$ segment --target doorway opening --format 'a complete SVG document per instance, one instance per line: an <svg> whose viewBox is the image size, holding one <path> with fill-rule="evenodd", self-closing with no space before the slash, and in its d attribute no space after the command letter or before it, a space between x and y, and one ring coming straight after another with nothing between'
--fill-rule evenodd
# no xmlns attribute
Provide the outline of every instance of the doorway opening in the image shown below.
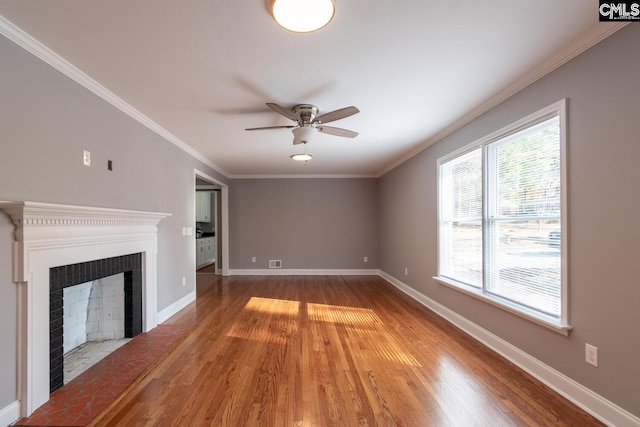
<svg viewBox="0 0 640 427"><path fill-rule="evenodd" d="M194 183L195 213L194 224L195 271L210 273L225 276L229 276L228 245L228 186L203 172L195 170Z"/></svg>

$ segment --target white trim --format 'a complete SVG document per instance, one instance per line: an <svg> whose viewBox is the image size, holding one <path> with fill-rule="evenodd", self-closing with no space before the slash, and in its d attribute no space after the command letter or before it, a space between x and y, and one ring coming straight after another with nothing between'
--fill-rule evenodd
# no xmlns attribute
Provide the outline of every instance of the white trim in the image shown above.
<svg viewBox="0 0 640 427"><path fill-rule="evenodd" d="M37 40L1 15L0 16L0 33L13 42L90 91L174 145L226 177L229 177L227 172L158 124L109 90L42 43Z"/></svg>
<svg viewBox="0 0 640 427"><path fill-rule="evenodd" d="M315 178L327 179L328 178L378 178L382 174L303 174L275 174L271 175L267 174L258 174L254 175L250 174L242 174L238 175L230 175L229 179L292 179Z"/></svg>
<svg viewBox="0 0 640 427"><path fill-rule="evenodd" d="M378 275L380 270L374 269L234 269L230 271L230 275L237 276L235 275L242 276L243 275L248 276L261 275L276 276L283 275L281 276L290 275Z"/></svg>
<svg viewBox="0 0 640 427"><path fill-rule="evenodd" d="M196 300L196 290L186 295L177 301L162 310L158 311L157 316L157 323L159 324L163 323L184 308L191 303Z"/></svg>
<svg viewBox="0 0 640 427"><path fill-rule="evenodd" d="M187 153L228 178L233 179L286 178L325 178L329 177L356 178L376 178L385 174L488 111L606 38L626 26L628 22L600 23L586 34L553 55L546 61L517 81L466 114L428 139L417 147L393 161L378 173L358 175L334 175L330 174L308 175L230 175L223 169L211 161L110 91L56 53L8 20L0 15L0 33L5 37L97 95L137 121Z"/></svg>
<svg viewBox="0 0 640 427"><path fill-rule="evenodd" d="M143 301L143 331L147 332L156 326L157 302L157 246L158 222L171 214L32 202L0 202L0 207L12 220L15 227L13 247L13 279L18 289L18 392L21 405L20 414L26 417L49 399L49 268L136 253L142 253Z"/></svg>
<svg viewBox="0 0 640 427"><path fill-rule="evenodd" d="M454 290L465 294L518 316L559 333L568 337L570 331L572 330L572 326L549 319L541 318L539 313L525 311L524 307L512 305L507 301L503 301L490 297L475 289L447 278L434 276L432 278L441 284Z"/></svg>
<svg viewBox="0 0 640 427"><path fill-rule="evenodd" d="M458 119L448 126L429 138L423 143L391 163L376 175L379 177L394 169L411 158L428 148L497 106L516 94L595 45L626 26L630 22L620 22L612 23L608 22L598 24L589 32L553 55L546 61L517 81Z"/></svg>
<svg viewBox="0 0 640 427"><path fill-rule="evenodd" d="M568 225L569 211L568 195L569 191L568 176L569 174L567 149L568 151L568 130L567 101L565 97L558 110L560 125L560 154L561 180L560 185L561 221L560 225L561 233L561 289L562 317L561 322L565 324L569 324L570 315L569 308L569 291L570 287L569 276L569 257L568 253L569 241L569 223Z"/></svg>
<svg viewBox="0 0 640 427"><path fill-rule="evenodd" d="M453 324L528 373L552 389L601 421L610 426L640 426L640 418L639 418L551 367L545 364L506 341L418 291L383 271L380 271L380 276L398 289L435 313Z"/></svg>
<svg viewBox="0 0 640 427"><path fill-rule="evenodd" d="M20 418L20 401L14 401L8 405L3 408L0 408L0 426L8 426L12 424Z"/></svg>
<svg viewBox="0 0 640 427"><path fill-rule="evenodd" d="M221 190L221 198L220 202L221 216L220 220L221 230L221 248L217 248L217 251L221 251L221 255L216 257L218 259L222 258L222 262L216 262L216 274L220 274L223 276L229 276L229 199L229 189L228 185L220 181L197 169L194 169L194 185L193 190L195 195L196 187L195 178L201 178L219 185ZM197 270L196 269L195 253L194 255L193 262L193 271ZM194 199L194 224L195 222L195 201ZM195 241L193 247L195 252Z"/></svg>
<svg viewBox="0 0 640 427"><path fill-rule="evenodd" d="M487 165L487 148L497 142L503 141L544 122L552 117L558 116L560 135L559 148L560 152L561 176L561 211L560 218L562 227L567 227L567 159L566 152L567 146L566 97L499 129L441 157L437 161L438 225L437 229L438 249L438 274L432 278L439 283L505 310L567 336L572 328L569 324L568 309L568 242L566 236L562 237L561 270L561 311L559 321L539 311L489 294L485 292L487 277L483 276L483 282L482 289L474 289L461 282L444 277L442 273L448 260L443 258L444 244L441 233L443 213L443 206L442 199L447 192L443 189L443 177L442 168L443 164L458 159L462 159L469 154L481 149L482 161L482 193L483 207L482 227L483 257L482 262L483 268L487 266L487 254L491 253L487 237L488 209L488 202L487 198L490 172ZM526 217L531 221L536 217Z"/></svg>

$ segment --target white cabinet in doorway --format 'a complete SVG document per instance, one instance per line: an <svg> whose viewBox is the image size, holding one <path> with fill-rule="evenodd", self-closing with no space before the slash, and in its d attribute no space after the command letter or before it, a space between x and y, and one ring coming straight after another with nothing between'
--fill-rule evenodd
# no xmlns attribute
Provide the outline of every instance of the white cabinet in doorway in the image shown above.
<svg viewBox="0 0 640 427"><path fill-rule="evenodd" d="M215 262L215 237L207 237L205 238L201 238L196 240L196 268L211 264Z"/></svg>
<svg viewBox="0 0 640 427"><path fill-rule="evenodd" d="M211 193L204 191L196 191L196 222L211 222Z"/></svg>

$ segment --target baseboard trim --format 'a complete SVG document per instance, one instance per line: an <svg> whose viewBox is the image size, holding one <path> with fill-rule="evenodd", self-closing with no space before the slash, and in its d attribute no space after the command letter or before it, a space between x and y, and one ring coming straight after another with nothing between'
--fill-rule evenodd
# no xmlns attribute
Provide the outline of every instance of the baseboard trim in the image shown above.
<svg viewBox="0 0 640 427"><path fill-rule="evenodd" d="M375 269L232 269L230 271L230 275L245 275L249 276L254 275L267 275L271 276L286 275L375 275L375 276L379 275L379 270Z"/></svg>
<svg viewBox="0 0 640 427"><path fill-rule="evenodd" d="M20 401L14 401L8 405L3 408L0 408L0 426L8 426L12 424L17 421L20 417Z"/></svg>
<svg viewBox="0 0 640 427"><path fill-rule="evenodd" d="M475 338L513 363L607 425L616 426L640 426L640 419L632 414L558 371L536 359L518 348L455 312L417 291L401 281L381 270L379 275L384 279L404 293Z"/></svg>
<svg viewBox="0 0 640 427"><path fill-rule="evenodd" d="M184 308L192 302L196 300L196 294L195 290L182 298L157 313L157 323L160 324L164 322Z"/></svg>

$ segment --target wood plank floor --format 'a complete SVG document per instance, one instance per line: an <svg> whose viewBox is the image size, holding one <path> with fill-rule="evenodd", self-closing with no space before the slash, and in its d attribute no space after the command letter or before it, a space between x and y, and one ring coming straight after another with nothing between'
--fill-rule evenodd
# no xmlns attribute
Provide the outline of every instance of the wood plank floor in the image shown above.
<svg viewBox="0 0 640 427"><path fill-rule="evenodd" d="M251 276L223 278L210 274L197 274L197 300L167 322L195 326L194 331L168 356L134 386L114 405L95 420L93 426L466 426L596 426L602 424L507 361L395 289L381 278L370 276Z"/></svg>

